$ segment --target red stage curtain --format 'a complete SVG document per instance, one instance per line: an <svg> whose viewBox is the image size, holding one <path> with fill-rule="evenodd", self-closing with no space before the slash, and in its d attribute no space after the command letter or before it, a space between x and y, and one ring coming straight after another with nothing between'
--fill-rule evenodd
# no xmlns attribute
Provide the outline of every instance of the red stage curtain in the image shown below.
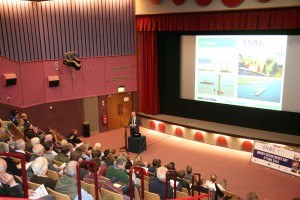
<svg viewBox="0 0 300 200"><path fill-rule="evenodd" d="M139 33L139 46L138 53L140 62L141 76L141 111L148 114L159 114L160 110L159 101L158 66L157 61L157 31L206 31L229 30L247 30L300 29L300 7L294 7L292 8L288 8L256 10L213 12L194 13L157 15L137 16L137 21L136 26Z"/></svg>
<svg viewBox="0 0 300 200"><path fill-rule="evenodd" d="M158 77L157 54L157 32L146 32L140 35L140 41L139 39L140 45L140 54L141 84L141 111L148 114L159 114L159 92Z"/></svg>

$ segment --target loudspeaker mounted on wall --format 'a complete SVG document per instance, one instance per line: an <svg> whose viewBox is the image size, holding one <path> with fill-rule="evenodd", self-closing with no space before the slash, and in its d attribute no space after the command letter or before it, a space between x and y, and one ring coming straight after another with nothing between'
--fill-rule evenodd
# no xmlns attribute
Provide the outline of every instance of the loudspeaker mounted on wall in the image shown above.
<svg viewBox="0 0 300 200"><path fill-rule="evenodd" d="M16 74L12 73L8 74L3 74L3 82L4 86L9 86L16 85L17 81L17 77Z"/></svg>
<svg viewBox="0 0 300 200"><path fill-rule="evenodd" d="M59 76L48 76L49 87L58 87L59 85Z"/></svg>

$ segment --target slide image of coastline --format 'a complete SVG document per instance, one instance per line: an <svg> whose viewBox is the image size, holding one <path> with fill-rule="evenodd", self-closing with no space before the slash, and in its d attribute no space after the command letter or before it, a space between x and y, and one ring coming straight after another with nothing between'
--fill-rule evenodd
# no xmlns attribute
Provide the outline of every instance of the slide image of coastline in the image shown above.
<svg viewBox="0 0 300 200"><path fill-rule="evenodd" d="M228 97L233 97L234 95L234 80L221 74L215 74L199 73L198 76L198 82L197 80L198 88L198 96L200 96L204 94L207 95L223 96Z"/></svg>
<svg viewBox="0 0 300 200"><path fill-rule="evenodd" d="M239 98L255 100L264 101L275 102L279 103L280 101L281 91L282 79L278 78L267 77L255 76L244 76L240 75L238 78L238 84L237 97Z"/></svg>
<svg viewBox="0 0 300 200"><path fill-rule="evenodd" d="M281 78L283 74L283 65L278 63L277 59L281 58L284 55L275 55L278 57L269 57L267 58L256 55L246 56L241 53L239 55L239 69L238 71L239 75L257 76L274 77Z"/></svg>
<svg viewBox="0 0 300 200"><path fill-rule="evenodd" d="M201 71L212 71L226 73L233 73L234 69L235 69L235 65L233 60L225 59L214 59L201 57L199 58L198 59L198 64L197 62L198 70Z"/></svg>

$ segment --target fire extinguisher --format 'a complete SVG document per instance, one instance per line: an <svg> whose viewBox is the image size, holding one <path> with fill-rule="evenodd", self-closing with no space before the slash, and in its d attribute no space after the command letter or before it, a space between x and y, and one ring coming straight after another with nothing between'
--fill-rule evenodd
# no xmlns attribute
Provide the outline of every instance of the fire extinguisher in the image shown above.
<svg viewBox="0 0 300 200"><path fill-rule="evenodd" d="M106 125L107 123L107 116L105 114L101 116L101 121L103 125Z"/></svg>

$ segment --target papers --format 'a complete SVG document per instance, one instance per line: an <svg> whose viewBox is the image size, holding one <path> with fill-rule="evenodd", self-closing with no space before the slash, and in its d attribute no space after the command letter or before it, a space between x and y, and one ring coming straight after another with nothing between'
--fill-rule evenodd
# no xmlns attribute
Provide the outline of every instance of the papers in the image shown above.
<svg viewBox="0 0 300 200"><path fill-rule="evenodd" d="M27 163L25 164L26 170L31 166L32 162Z"/></svg>
<svg viewBox="0 0 300 200"><path fill-rule="evenodd" d="M48 195L48 193L43 183L42 185L38 187L35 191L35 195L33 196L29 196L29 199L38 199L46 195Z"/></svg>
<svg viewBox="0 0 300 200"><path fill-rule="evenodd" d="M170 181L170 185L174 188L174 183L175 181L171 179ZM179 183L180 182L176 181L176 188L178 185Z"/></svg>
<svg viewBox="0 0 300 200"><path fill-rule="evenodd" d="M119 188L123 185L117 184L119 183L114 183L113 185L118 188Z"/></svg>

